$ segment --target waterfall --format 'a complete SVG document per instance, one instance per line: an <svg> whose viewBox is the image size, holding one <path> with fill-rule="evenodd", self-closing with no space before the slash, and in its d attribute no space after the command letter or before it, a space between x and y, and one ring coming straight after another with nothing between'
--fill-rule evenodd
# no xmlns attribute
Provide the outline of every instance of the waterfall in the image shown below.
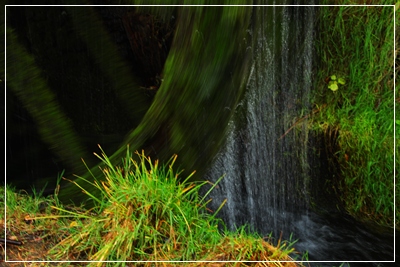
<svg viewBox="0 0 400 267"><path fill-rule="evenodd" d="M222 175L226 175L211 194L214 210L227 198L226 204L219 213L231 230L242 225L247 224L254 230L264 235L271 233L278 238L281 233L287 237L295 230L291 222L308 210L309 204L309 182L312 172L309 164L313 161L308 145L309 139L306 119L296 125L295 129L289 130L296 120L310 112L310 94L312 83L314 28L315 8L308 6L265 6L254 7L253 22L253 64L247 86L247 90L243 99L236 108L235 116L230 123L225 145L216 157L213 165L206 176L207 180L214 181Z"/></svg>
<svg viewBox="0 0 400 267"><path fill-rule="evenodd" d="M314 40L316 8L309 6L264 6L254 7L252 35L253 39L253 62L244 97L236 107L234 116L229 124L225 143L215 158L205 177L208 181L215 181L224 174L224 177L209 195L212 200L209 209L216 210L225 199L225 204L218 214L224 221L229 230L233 231L243 225L247 225L251 231L266 237L272 236L275 246L281 236L283 240L297 240L294 246L297 252L307 253L309 261L336 261L337 265L331 262L309 266L339 266L340 262L388 260L393 259L393 235L372 233L364 226L349 216L338 211L334 202L329 199L324 188L324 179L328 177L323 166L327 164L315 152L319 147L307 123L307 116L312 110L311 98L313 65L315 61ZM367 264L363 262L361 266L378 266L373 263ZM319 209L316 214L315 207Z"/></svg>

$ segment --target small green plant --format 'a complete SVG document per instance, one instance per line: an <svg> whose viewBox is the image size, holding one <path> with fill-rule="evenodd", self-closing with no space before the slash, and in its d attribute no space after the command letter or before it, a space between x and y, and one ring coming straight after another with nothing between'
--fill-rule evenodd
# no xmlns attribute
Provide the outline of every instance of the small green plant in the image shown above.
<svg viewBox="0 0 400 267"><path fill-rule="evenodd" d="M330 75L330 80L328 84L328 88L332 90L333 91L337 91L339 88L339 84L341 85L345 85L346 83L345 79L341 77L337 77L336 75L332 75L331 77Z"/></svg>

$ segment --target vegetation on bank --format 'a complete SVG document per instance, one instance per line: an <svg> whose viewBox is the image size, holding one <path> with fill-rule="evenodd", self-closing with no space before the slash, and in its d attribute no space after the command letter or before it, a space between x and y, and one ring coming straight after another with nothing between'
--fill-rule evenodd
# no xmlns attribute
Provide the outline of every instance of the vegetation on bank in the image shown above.
<svg viewBox="0 0 400 267"><path fill-rule="evenodd" d="M209 213L203 200L197 193L202 183L177 182L176 175L172 170L175 157L164 168L139 153L139 162L133 161L129 152L120 167L114 167L104 153L100 158L104 164L103 173L106 179L102 182L86 183L93 177L77 178L80 188L89 195L95 205L89 210L61 204L56 195L46 198L25 196L7 187L7 221L0 216L0 224L6 224L9 238L24 238L24 244L20 247L9 246L7 256L17 260L35 259L82 260L217 260L250 260L287 259L288 253L294 253L291 242L281 242L277 249L258 236L248 235L243 228L235 233L217 231L224 228L223 223L215 217L216 211ZM399 71L393 72L393 7L338 6L334 7L321 7L318 52L320 59L315 99L317 112L312 112L313 128L325 135L333 166L339 166L332 184L348 212L361 219L372 220L384 225L393 226L394 188L394 165L399 163L399 158L393 159L393 146L398 153L398 146L394 141L394 103L400 102L398 92L394 87L393 77ZM192 131L192 127L184 128L181 124L172 131L176 137L175 146L180 145L178 137L196 139L183 131ZM152 127L142 127L130 137L134 140L145 141L140 132ZM178 83L170 80L178 76L170 74L166 79L164 87ZM86 184L101 193L95 196L84 189ZM0 188L0 200L4 202L4 188ZM167 62L171 65L180 57L175 56ZM195 162L192 157L186 156L185 162ZM332 76L337 76L337 87L332 86L335 80ZM183 80L192 81L197 79L188 76ZM196 147L208 142L195 142ZM179 71L174 64L170 71ZM167 89L160 88L161 96ZM353 4L349 1L340 1L344 4ZM197 155L189 150L187 155ZM399 221L399 211L394 217ZM44 254L35 256L42 249ZM183 65L180 69L191 68ZM225 24L221 21L221 30ZM197 107L205 103L198 102ZM119 160L119 153L114 159ZM182 124L188 122L181 119ZM38 248L38 241L42 246Z"/></svg>
<svg viewBox="0 0 400 267"><path fill-rule="evenodd" d="M222 221L214 216L219 212L207 210L205 199L207 195L200 197L198 191L206 182L188 182L190 176L180 183L177 178L179 173L175 173L173 169L176 156L163 166L142 154L131 155L128 148L126 155L119 166L113 166L104 152L100 155L95 155L106 165L102 170L104 177L90 180L83 179L81 183L72 182L82 190L95 203L90 210L70 205L61 204L57 197L58 192L49 197L31 196L15 192L12 188L7 188L6 193L7 217L6 222L1 211L0 219L7 229L7 239L23 239L23 244L17 248L12 245L7 245L7 260L23 260L94 261L88 266L106 266L101 261L123 261L110 263L110 266L126 266L125 261L280 261L283 262L259 263L265 266L298 266L288 254L297 256L293 247L294 242L279 241L277 246L271 245L272 241L253 234L248 234L244 227L233 233L227 231ZM101 192L95 196L86 190L82 184L90 184ZM189 266L201 266L203 262L190 262ZM4 188L1 188L0 197L4 203ZM243 263L244 267L251 263ZM224 266L228 263L219 263Z"/></svg>
<svg viewBox="0 0 400 267"><path fill-rule="evenodd" d="M362 220L373 221L385 226L394 227L394 219L396 219L396 229L400 218L399 208L394 215L394 205L399 206L399 181L396 182L396 203L394 203L394 163L399 167L400 161L398 156L394 160L394 149L399 156L399 142L394 143L394 111L398 109L400 99L398 87L394 88L394 76L399 73L398 55L396 68L393 60L399 49L394 50L394 21L393 6L356 6L340 6L320 7L319 28L316 46L319 60L316 82L315 109L311 126L325 137L328 154L334 174L332 185L347 212ZM357 4L352 1L342 0L334 4ZM399 136L400 121L397 117L396 140ZM393 5L393 1L384 1L379 4ZM399 33L399 19L396 24ZM400 17L398 8L396 18ZM399 39L397 34L396 45Z"/></svg>

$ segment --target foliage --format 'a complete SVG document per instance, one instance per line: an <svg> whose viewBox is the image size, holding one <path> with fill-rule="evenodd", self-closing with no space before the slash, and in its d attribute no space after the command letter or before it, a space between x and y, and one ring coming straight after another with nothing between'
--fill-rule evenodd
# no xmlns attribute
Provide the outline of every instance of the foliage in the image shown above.
<svg viewBox="0 0 400 267"><path fill-rule="evenodd" d="M364 6L336 6L334 7L321 7L319 23L320 31L317 45L320 62L317 77L317 91L315 97L315 104L325 107L313 116L315 129L326 135L331 142L327 144L333 164L338 164L341 169L335 173L334 184L339 196L348 212L363 220L371 220L393 228L394 214L394 195L394 117L393 95L398 95L398 89L394 90L394 37L393 6L370 7ZM326 82L325 78L328 73L342 73L341 77L346 77L346 87L341 90L335 87L330 89L337 90L334 95L326 93ZM397 208L395 216L398 223L400 214ZM341 1L337 4L350 4L351 1ZM397 144L396 152L400 151ZM398 156L395 163L398 164Z"/></svg>
<svg viewBox="0 0 400 267"><path fill-rule="evenodd" d="M295 252L293 246L295 242L279 241L276 248L257 235L247 233L245 226L234 232L228 232L225 228L223 222L215 217L219 209L212 213L207 210L205 197L217 184L214 184L205 196L200 197L198 191L206 182L197 183L189 182L190 176L180 183L177 178L180 173L175 173L173 169L177 156L172 157L166 165L160 166L158 161L153 161L142 153L137 153L137 162L128 148L120 166L113 166L103 150L101 156L97 155L106 165L102 170L105 179L96 178L92 185L102 192L97 197L85 190L82 184L74 183L97 203L92 209L86 210L75 206L63 206L57 199L57 190L54 197L45 199L40 197L40 192L36 197L22 196L14 192L12 188L7 188L7 226L16 236L21 225L26 232L31 232L35 229L46 229L46 232L39 232L39 235L46 236L50 241L49 254L42 255L40 260L79 261L92 260L84 266L104 266L103 261L118 261L106 264L106 266L126 266L125 261L194 261L198 260L227 261L288 261L286 262L272 262L272 266L299 266L289 257ZM27 225L16 218L30 214L29 219L32 223ZM45 213L40 213L38 208L45 201ZM201 266L203 262L190 262L187 266ZM268 262L257 264L270 267ZM85 183L93 183L81 177Z"/></svg>

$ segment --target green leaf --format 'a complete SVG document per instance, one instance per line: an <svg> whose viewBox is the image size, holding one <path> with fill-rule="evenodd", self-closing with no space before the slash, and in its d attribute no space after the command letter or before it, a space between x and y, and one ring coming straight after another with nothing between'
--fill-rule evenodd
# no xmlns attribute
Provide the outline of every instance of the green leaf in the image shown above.
<svg viewBox="0 0 400 267"><path fill-rule="evenodd" d="M400 125L400 120L396 120L396 124L399 125Z"/></svg>
<svg viewBox="0 0 400 267"><path fill-rule="evenodd" d="M338 81L338 83L343 85L347 82L342 78L339 78Z"/></svg>
<svg viewBox="0 0 400 267"><path fill-rule="evenodd" d="M334 91L338 90L338 86L336 81L332 82L330 82L328 86L328 88L332 90L333 91Z"/></svg>
<svg viewBox="0 0 400 267"><path fill-rule="evenodd" d="M337 79L336 75L333 75L329 78L332 80L336 80Z"/></svg>

